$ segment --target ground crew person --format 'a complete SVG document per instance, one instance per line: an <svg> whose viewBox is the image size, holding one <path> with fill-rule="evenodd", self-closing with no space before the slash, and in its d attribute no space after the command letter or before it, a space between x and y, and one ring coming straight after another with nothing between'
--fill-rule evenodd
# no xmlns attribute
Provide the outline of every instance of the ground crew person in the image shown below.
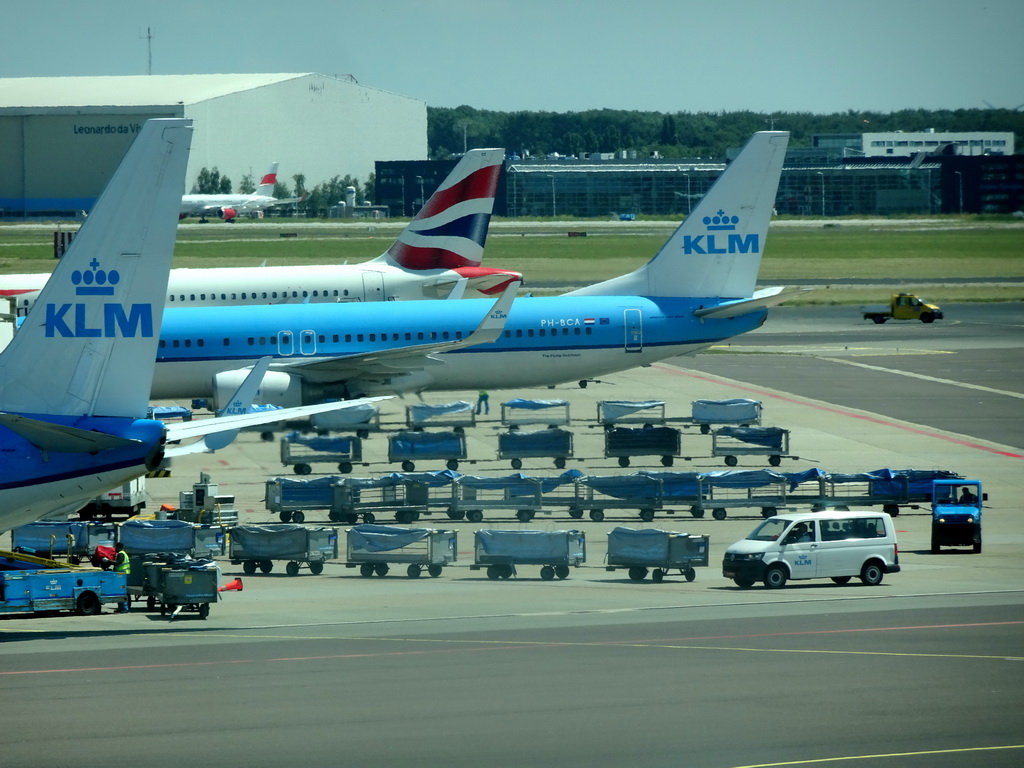
<svg viewBox="0 0 1024 768"><path fill-rule="evenodd" d="M483 409L485 414L489 414L489 395L487 391L483 390L479 391L475 411L477 415L481 414L481 410Z"/></svg>
<svg viewBox="0 0 1024 768"><path fill-rule="evenodd" d="M128 553L126 552L122 543L118 542L115 547L115 559L113 569L115 573L121 573L125 574L126 580L130 572L130 559ZM126 593L126 599L120 605L116 612L129 612L130 608L130 599Z"/></svg>

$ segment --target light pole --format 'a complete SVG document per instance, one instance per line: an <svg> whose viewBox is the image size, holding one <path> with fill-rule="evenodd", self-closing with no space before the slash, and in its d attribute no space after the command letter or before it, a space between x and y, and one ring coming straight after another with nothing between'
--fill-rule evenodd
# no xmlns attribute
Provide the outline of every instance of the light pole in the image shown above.
<svg viewBox="0 0 1024 768"><path fill-rule="evenodd" d="M959 171L955 171L955 173L958 177L959 195L959 212L962 216L963 210L963 188L962 173Z"/></svg>
<svg viewBox="0 0 1024 768"><path fill-rule="evenodd" d="M821 214L823 218L825 215L825 178L823 172L816 172L821 178Z"/></svg>

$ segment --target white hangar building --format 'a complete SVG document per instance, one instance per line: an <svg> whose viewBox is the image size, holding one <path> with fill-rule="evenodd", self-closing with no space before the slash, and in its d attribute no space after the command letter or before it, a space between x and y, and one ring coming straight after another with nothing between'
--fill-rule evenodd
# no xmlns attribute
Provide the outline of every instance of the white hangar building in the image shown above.
<svg viewBox="0 0 1024 768"><path fill-rule="evenodd" d="M427 109L424 101L361 85L352 79L309 73L38 78L0 78L0 218L66 214L90 210L144 120L155 117L186 117L194 119L195 130L184 192L190 192L201 169L215 167L230 179L235 190L246 174L257 184L272 162L279 162L279 179L291 188L293 175L303 173L307 189L338 176L350 175L362 181L374 171L375 161L427 159Z"/></svg>

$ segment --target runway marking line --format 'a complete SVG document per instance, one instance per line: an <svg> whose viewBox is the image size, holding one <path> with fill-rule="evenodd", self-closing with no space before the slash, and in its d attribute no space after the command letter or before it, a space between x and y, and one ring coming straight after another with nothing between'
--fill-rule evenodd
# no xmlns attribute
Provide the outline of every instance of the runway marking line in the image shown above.
<svg viewBox="0 0 1024 768"><path fill-rule="evenodd" d="M886 419L859 413L841 407L826 405L816 401L783 395L749 385L742 384L724 377L713 378L709 375L701 374L661 364L655 364L651 367L673 375L683 376L716 384L726 381L731 387L758 395L764 398L771 398L785 402L896 429L918 435L937 439L964 447L987 452L1011 458L1024 459L1024 455L994 448L951 436Z"/></svg>
<svg viewBox="0 0 1024 768"><path fill-rule="evenodd" d="M988 746L942 749L907 752L886 753L866 755L854 755L837 757L769 763L753 764L742 766L737 766L734 768L780 768L784 766L811 765L856 760L876 760L892 758L952 754L1003 750L1024 749L1024 744L1016 745Z"/></svg>

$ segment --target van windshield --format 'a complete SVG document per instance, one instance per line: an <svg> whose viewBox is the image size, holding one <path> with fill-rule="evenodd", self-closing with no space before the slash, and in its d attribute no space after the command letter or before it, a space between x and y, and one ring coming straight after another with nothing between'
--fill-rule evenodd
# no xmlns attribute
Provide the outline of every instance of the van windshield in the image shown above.
<svg viewBox="0 0 1024 768"><path fill-rule="evenodd" d="M753 530L746 538L748 540L768 542L778 540L789 525L791 521L770 518Z"/></svg>

